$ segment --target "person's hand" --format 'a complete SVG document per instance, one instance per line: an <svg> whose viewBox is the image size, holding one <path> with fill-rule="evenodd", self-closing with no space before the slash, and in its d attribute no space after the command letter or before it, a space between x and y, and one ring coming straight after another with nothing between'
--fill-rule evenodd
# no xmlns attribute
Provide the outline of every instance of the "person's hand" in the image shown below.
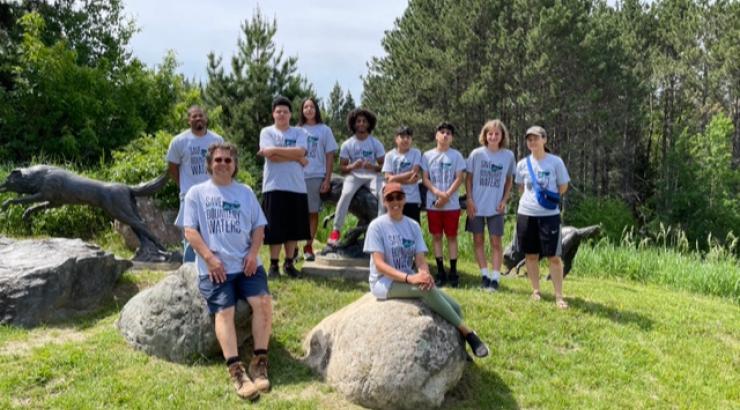
<svg viewBox="0 0 740 410"><path fill-rule="evenodd" d="M208 268L208 272L209 278L212 282L219 284L225 282L226 278L226 274L225 269L223 264L219 258L212 254L205 260Z"/></svg>
<svg viewBox="0 0 740 410"><path fill-rule="evenodd" d="M362 167L364 163L364 161L360 159L358 159L351 164L350 169L354 170Z"/></svg>
<svg viewBox="0 0 740 410"><path fill-rule="evenodd" d="M409 283L417 285L422 291L426 291L431 290L434 286L434 280L430 273L426 271L420 271L414 275L409 275L409 280L408 278Z"/></svg>
<svg viewBox="0 0 740 410"><path fill-rule="evenodd" d="M410 176L408 180L408 182L413 184L418 182L420 178L419 173L416 171L414 171Z"/></svg>
<svg viewBox="0 0 740 410"><path fill-rule="evenodd" d="M302 157L298 162L299 162L301 166L305 167L309 162L307 158L306 157Z"/></svg>
<svg viewBox="0 0 740 410"><path fill-rule="evenodd" d="M507 201L503 200L498 204L497 208L497 212L502 215L505 211L506 206L506 202Z"/></svg>
<svg viewBox="0 0 740 410"><path fill-rule="evenodd" d="M434 194L439 198L444 198L445 200L449 200L450 195L447 192L436 189L435 190Z"/></svg>
<svg viewBox="0 0 740 410"><path fill-rule="evenodd" d="M257 265L257 256L249 253L244 258L243 266L245 275L249 277L256 273Z"/></svg>
<svg viewBox="0 0 740 410"><path fill-rule="evenodd" d="M374 170L375 168L375 167L374 163L368 160L362 162L364 162L363 168L370 170Z"/></svg>
<svg viewBox="0 0 740 410"><path fill-rule="evenodd" d="M330 188L331 188L330 179L324 179L320 187L320 192L323 193L329 192Z"/></svg>
<svg viewBox="0 0 740 410"><path fill-rule="evenodd" d="M472 198L468 198L467 200L466 211L468 216L473 218L476 214L476 207L474 202Z"/></svg>
<svg viewBox="0 0 740 410"><path fill-rule="evenodd" d="M443 208L448 201L449 203L449 198L440 197L435 201L434 206L437 208Z"/></svg>

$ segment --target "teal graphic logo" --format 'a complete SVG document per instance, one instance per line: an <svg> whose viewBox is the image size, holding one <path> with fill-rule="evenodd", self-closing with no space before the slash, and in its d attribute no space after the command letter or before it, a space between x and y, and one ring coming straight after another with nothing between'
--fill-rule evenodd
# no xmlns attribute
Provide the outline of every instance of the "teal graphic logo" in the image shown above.
<svg viewBox="0 0 740 410"><path fill-rule="evenodd" d="M402 159L400 163L400 169L405 169L410 167L411 166L411 162L405 159Z"/></svg>
<svg viewBox="0 0 740 410"><path fill-rule="evenodd" d="M369 150L362 150L362 156L366 158L372 158L373 154L373 151Z"/></svg>
<svg viewBox="0 0 740 410"><path fill-rule="evenodd" d="M240 209L240 204L238 203L231 203L224 201L223 204L223 210L228 211L235 211Z"/></svg>
<svg viewBox="0 0 740 410"><path fill-rule="evenodd" d="M539 171L538 174L538 179L540 178L549 177L550 175L550 171Z"/></svg>
<svg viewBox="0 0 740 410"><path fill-rule="evenodd" d="M308 138L308 142L311 143L318 143L319 138L312 135L309 135Z"/></svg>
<svg viewBox="0 0 740 410"><path fill-rule="evenodd" d="M414 247L415 243L415 241L406 239L402 239L402 244L404 248L409 248Z"/></svg>
<svg viewBox="0 0 740 410"><path fill-rule="evenodd" d="M205 158L207 155L207 149L201 149L201 156Z"/></svg>
<svg viewBox="0 0 740 410"><path fill-rule="evenodd" d="M293 139L285 139L284 142L284 147L295 147L297 144L297 140Z"/></svg>
<svg viewBox="0 0 740 410"><path fill-rule="evenodd" d="M491 163L490 168L490 169L492 172L496 172L502 170L503 168L503 166L500 166L493 163Z"/></svg>
<svg viewBox="0 0 740 410"><path fill-rule="evenodd" d="M440 169L444 170L448 170L452 168L452 163L445 162L441 162L440 165Z"/></svg>

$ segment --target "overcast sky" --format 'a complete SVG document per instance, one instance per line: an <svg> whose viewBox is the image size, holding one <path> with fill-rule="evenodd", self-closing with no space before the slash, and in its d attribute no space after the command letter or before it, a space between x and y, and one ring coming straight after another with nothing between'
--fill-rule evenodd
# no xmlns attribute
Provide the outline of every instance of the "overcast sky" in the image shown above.
<svg viewBox="0 0 740 410"><path fill-rule="evenodd" d="M367 74L367 63L374 56L383 56L381 41L385 31L392 28L396 18L401 16L407 5L407 0L376 0L371 2L350 0L316 0L312 1L280 0L272 1L234 0L201 1L185 0L124 0L126 13L134 18L139 31L130 42L134 55L150 66L160 63L167 50L174 50L181 65L179 70L189 78L206 81L207 54L211 51L223 57L227 70L241 32L240 25L250 18L258 6L265 16L277 21L276 45L283 48L286 56L298 56L298 71L312 83L319 97L325 98L337 80L344 90L350 90L356 102L359 103L362 87L361 77Z"/></svg>

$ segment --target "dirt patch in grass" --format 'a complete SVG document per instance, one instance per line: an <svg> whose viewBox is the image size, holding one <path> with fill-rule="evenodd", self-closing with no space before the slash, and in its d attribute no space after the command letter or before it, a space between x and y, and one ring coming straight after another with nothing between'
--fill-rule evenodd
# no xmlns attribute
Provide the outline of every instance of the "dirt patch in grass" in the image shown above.
<svg viewBox="0 0 740 410"><path fill-rule="evenodd" d="M84 342L89 336L81 331L73 329L46 329L32 332L26 340L11 341L0 347L0 355L24 355L29 354L32 349L50 344L62 344L70 342Z"/></svg>

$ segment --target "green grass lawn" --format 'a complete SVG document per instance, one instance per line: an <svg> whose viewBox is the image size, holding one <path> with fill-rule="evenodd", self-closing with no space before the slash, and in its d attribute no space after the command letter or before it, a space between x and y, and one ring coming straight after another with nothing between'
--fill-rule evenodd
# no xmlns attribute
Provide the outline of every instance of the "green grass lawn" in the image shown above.
<svg viewBox="0 0 740 410"><path fill-rule="evenodd" d="M577 272L566 280L565 291L572 308L564 312L555 308L550 283L543 283L543 300L539 303L529 300L530 288L525 278L504 278L501 290L494 295L478 291L474 264L463 263L463 287L448 291L462 303L467 321L491 345L492 356L469 365L459 385L447 395L444 408L677 408L728 409L740 407L740 310L730 299L695 294L621 280L578 277ZM173 364L130 349L116 330L115 323L122 305L141 288L157 282L164 272L126 273L117 287L115 300L106 308L84 320L40 327L31 330L0 326L0 408L230 408L249 405L237 398L228 380L224 364L217 360L205 360L189 365ZM258 408L344 409L354 407L300 364L302 339L321 319L365 293L366 283L351 283L338 280L282 279L270 283L275 299L275 322L270 354L273 391L259 399Z"/></svg>

